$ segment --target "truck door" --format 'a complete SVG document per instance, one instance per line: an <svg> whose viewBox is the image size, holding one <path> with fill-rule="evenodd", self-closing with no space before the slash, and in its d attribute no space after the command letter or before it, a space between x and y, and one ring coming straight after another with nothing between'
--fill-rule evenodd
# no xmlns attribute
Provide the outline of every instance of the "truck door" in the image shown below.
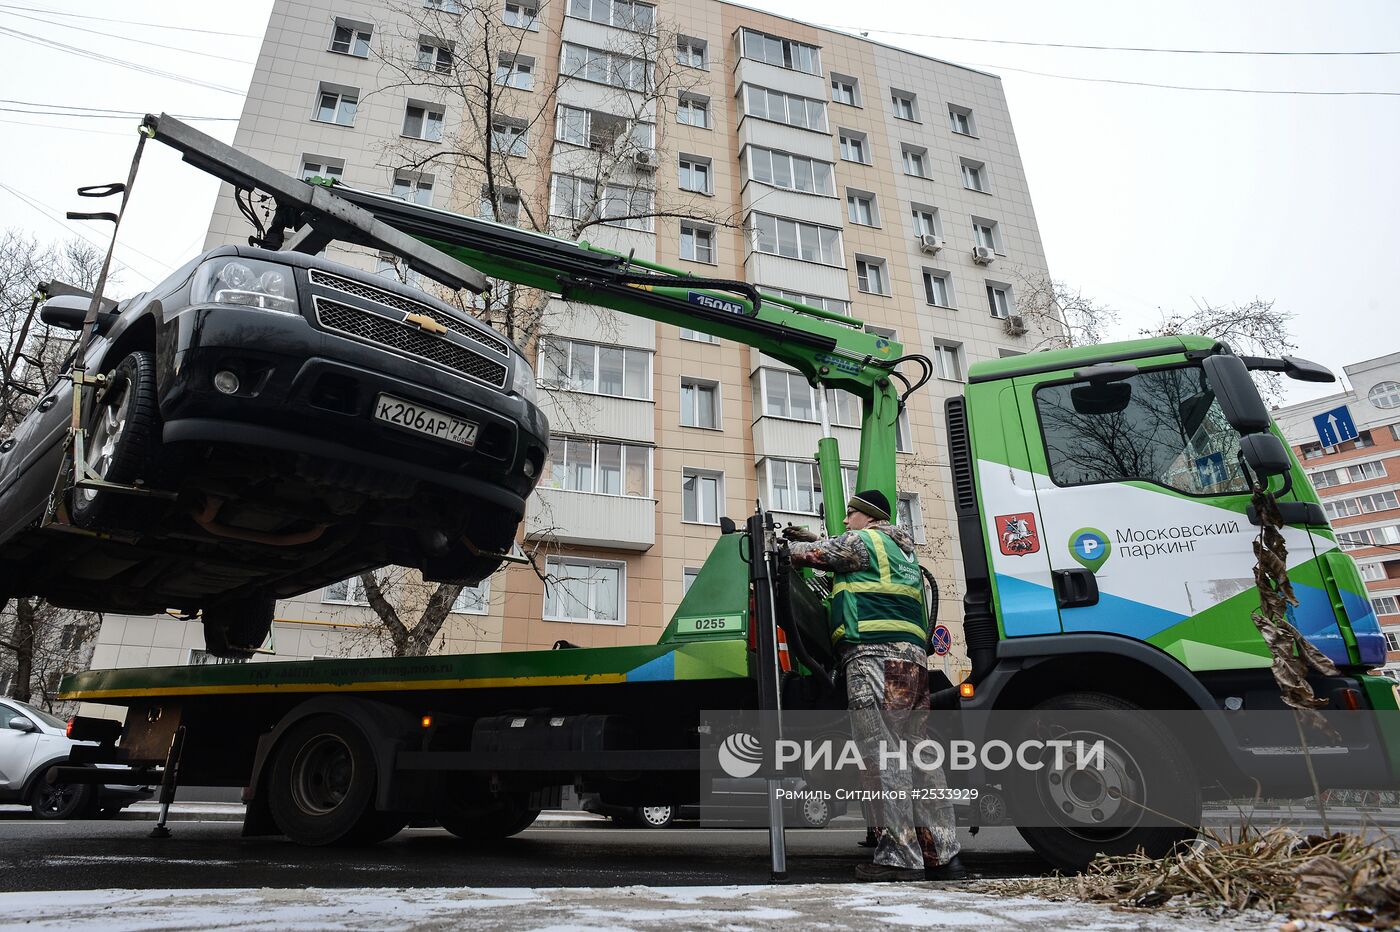
<svg viewBox="0 0 1400 932"><path fill-rule="evenodd" d="M1032 458L1044 547L1049 553L1052 585L1064 632L1099 632L1144 640L1172 654L1194 671L1269 666L1269 654L1250 617L1259 600L1254 585L1252 544L1259 530L1247 517L1251 494L1238 464L1239 436L1227 423L1200 367L1180 363L1150 368L1144 363L1134 375L1109 381L1075 379L1072 370L1018 379L1019 405ZM1311 617L1300 629L1332 658L1346 663L1347 651L1334 617L1318 618ZM1290 568L1315 558L1307 531L1286 530Z"/></svg>

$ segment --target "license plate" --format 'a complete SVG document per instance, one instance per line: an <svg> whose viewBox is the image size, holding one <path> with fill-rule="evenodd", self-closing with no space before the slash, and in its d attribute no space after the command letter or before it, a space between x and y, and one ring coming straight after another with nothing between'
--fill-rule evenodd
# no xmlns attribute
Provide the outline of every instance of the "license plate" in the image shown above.
<svg viewBox="0 0 1400 932"><path fill-rule="evenodd" d="M474 445L477 433L477 424L463 420L433 409L412 403L387 395L380 395L375 402L374 418L398 427L469 447Z"/></svg>

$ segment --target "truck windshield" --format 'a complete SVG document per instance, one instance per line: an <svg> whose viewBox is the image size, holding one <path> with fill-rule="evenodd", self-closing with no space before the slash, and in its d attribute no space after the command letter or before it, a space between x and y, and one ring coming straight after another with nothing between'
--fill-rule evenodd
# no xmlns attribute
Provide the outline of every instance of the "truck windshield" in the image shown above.
<svg viewBox="0 0 1400 932"><path fill-rule="evenodd" d="M1057 485L1066 486L1133 480L1153 482L1190 494L1206 495L1244 492L1249 490L1238 465L1239 436L1227 422L1199 367L1179 367L1140 372L1124 380L1094 383L1084 381L1047 385L1035 391L1036 409L1045 440L1050 476Z"/></svg>

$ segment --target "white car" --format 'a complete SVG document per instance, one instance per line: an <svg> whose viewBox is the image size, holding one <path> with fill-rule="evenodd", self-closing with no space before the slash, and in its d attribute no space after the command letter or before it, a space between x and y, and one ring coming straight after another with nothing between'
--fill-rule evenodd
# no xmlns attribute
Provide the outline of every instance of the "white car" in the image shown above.
<svg viewBox="0 0 1400 932"><path fill-rule="evenodd" d="M48 713L13 699L0 698L0 803L29 804L36 815L45 818L65 819L112 813L153 794L149 787L106 786L95 784L50 784L43 778L50 767L67 761L73 746L92 742L77 742L67 737L65 722Z"/></svg>

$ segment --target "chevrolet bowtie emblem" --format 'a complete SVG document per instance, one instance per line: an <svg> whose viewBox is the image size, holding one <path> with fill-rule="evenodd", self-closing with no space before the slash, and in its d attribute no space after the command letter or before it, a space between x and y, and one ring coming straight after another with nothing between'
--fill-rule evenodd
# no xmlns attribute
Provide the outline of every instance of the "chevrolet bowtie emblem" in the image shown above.
<svg viewBox="0 0 1400 932"><path fill-rule="evenodd" d="M422 314L408 314L404 322L413 324L417 326L422 330L436 334L444 334L448 332L449 328L430 317Z"/></svg>

